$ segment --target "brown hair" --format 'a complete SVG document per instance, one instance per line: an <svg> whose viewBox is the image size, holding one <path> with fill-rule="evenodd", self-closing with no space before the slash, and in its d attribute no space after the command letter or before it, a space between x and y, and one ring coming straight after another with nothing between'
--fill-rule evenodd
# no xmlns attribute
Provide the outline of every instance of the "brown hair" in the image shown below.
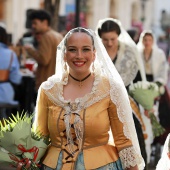
<svg viewBox="0 0 170 170"><path fill-rule="evenodd" d="M98 34L101 38L102 33L113 32L111 31L117 32L115 33L119 36L121 32L119 25L115 22L111 20L109 20L105 21L102 25L101 28L98 28Z"/></svg>
<svg viewBox="0 0 170 170"><path fill-rule="evenodd" d="M8 42L8 38L6 30L2 27L0 25L0 42L6 44L6 46Z"/></svg>
<svg viewBox="0 0 170 170"><path fill-rule="evenodd" d="M144 38L147 36L153 37L151 38L154 39L153 35L151 34L153 33L147 32L146 32L143 37Z"/></svg>
<svg viewBox="0 0 170 170"><path fill-rule="evenodd" d="M81 27L77 27L77 28L72 29L67 36L64 43L66 47L67 41L68 39L71 34L79 32L87 34L89 37L90 35L90 39L91 37L93 48L94 46L94 41L93 37L89 31L87 31L89 30Z"/></svg>

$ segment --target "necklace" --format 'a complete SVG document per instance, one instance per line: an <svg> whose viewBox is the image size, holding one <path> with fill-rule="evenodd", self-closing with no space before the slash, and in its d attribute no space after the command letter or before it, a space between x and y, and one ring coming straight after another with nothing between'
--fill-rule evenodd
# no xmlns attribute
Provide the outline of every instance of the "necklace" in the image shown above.
<svg viewBox="0 0 170 170"><path fill-rule="evenodd" d="M143 55L145 62L147 62L151 59L152 53L152 49L147 55L144 51L143 54Z"/></svg>
<svg viewBox="0 0 170 170"><path fill-rule="evenodd" d="M76 81L80 82L79 83L79 85L80 89L83 85L82 82L88 78L89 76L90 78L91 73L90 73L84 78L80 80L75 78L76 77L73 77L69 72L69 76Z"/></svg>

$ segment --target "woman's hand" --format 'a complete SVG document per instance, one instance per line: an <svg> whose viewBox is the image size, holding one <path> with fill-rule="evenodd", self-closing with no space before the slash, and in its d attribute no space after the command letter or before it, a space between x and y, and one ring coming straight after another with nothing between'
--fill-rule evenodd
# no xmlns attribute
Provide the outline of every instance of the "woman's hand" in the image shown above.
<svg viewBox="0 0 170 170"><path fill-rule="evenodd" d="M149 110L144 110L144 113L146 117L150 118L149 114L150 112L154 113L154 109L153 108Z"/></svg>
<svg viewBox="0 0 170 170"><path fill-rule="evenodd" d="M23 164L21 163L19 163L16 170L22 170L22 168ZM27 169L29 169L31 164L31 160L30 162L29 160L25 167Z"/></svg>

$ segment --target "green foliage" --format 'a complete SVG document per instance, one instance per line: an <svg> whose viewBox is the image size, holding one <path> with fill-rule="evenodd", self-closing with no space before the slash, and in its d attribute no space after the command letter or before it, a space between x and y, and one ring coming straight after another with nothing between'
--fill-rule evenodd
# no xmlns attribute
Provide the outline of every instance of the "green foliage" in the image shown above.
<svg viewBox="0 0 170 170"><path fill-rule="evenodd" d="M157 137L161 135L165 132L165 129L160 125L155 116L154 113L150 112L152 113L149 113L149 115L152 125L152 129L154 137Z"/></svg>
<svg viewBox="0 0 170 170"><path fill-rule="evenodd" d="M2 119L4 120L0 123L0 163L10 164L11 163L17 167L17 163L16 159L21 160L25 159L23 160L29 159L31 162L31 170L39 170L38 166L37 168L37 163L45 153L50 141L48 136L45 136L41 133L34 127L32 126L32 122L34 115L35 114L29 115L26 113L22 112L21 114L17 113L16 116L12 114L10 118L6 119ZM24 164L21 170L25 170L25 162ZM37 149L38 154L37 155L35 159L35 153ZM5 152L3 151L6 150Z"/></svg>

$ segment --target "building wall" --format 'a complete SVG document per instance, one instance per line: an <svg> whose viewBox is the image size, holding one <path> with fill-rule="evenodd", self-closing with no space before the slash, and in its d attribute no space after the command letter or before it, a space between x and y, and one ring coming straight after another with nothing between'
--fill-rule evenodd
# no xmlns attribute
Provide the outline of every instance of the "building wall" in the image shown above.
<svg viewBox="0 0 170 170"><path fill-rule="evenodd" d="M88 0L88 8L89 10L87 16L88 20L88 24L90 28L94 29L96 27L98 20L108 17L111 17L116 18L120 20L124 28L127 29L131 28L132 18L134 18L137 20L139 20L140 19L139 14L139 1L141 0L105 0L103 4L103 0ZM134 3L136 3L135 10L134 7ZM133 13L132 11L133 9Z"/></svg>
<svg viewBox="0 0 170 170"><path fill-rule="evenodd" d="M12 42L15 43L18 41L18 40L26 30L25 28L26 16L26 10L30 8L32 8L36 9L40 7L41 0L6 0L4 8L5 6L4 12L5 10L3 21L6 25L7 32L12 34Z"/></svg>
<svg viewBox="0 0 170 170"><path fill-rule="evenodd" d="M131 16L132 22L141 22L141 5L140 0L134 0L133 2L132 0L131 7Z"/></svg>
<svg viewBox="0 0 170 170"><path fill-rule="evenodd" d="M109 10L110 0L105 0L103 4L103 0L89 0L88 3L88 8L89 10L87 16L87 20L89 28L94 29L96 28L98 21L99 20L104 18L109 17L109 12L110 12Z"/></svg>
<svg viewBox="0 0 170 170"><path fill-rule="evenodd" d="M130 28L131 26L131 0L124 1L122 0L120 1L118 1L118 15L117 13L118 18L121 22L123 27L126 29Z"/></svg>
<svg viewBox="0 0 170 170"><path fill-rule="evenodd" d="M95 29L98 21L99 20L107 17L111 17L116 18L120 20L124 28L127 29L131 28L132 21L139 21L140 23L141 16L143 11L141 9L141 1L143 0L104 0L106 1L100 0L87 0L88 9L87 16L87 24L89 28ZM0 0L0 9L2 5L1 1L2 2L4 2L4 8L3 11L5 12L0 15L1 17L0 21L3 21L6 25L7 31L13 35L13 43L16 43L19 38L26 31L25 27L26 15L26 10L30 8L40 8L40 4L41 4L43 0ZM154 9L159 11L160 11L160 6L164 4L167 9L168 7L168 1L170 2L169 0L163 0L160 3L160 0L147 0L145 5L145 21L143 22L144 28L148 29L152 28L153 25L158 23L157 17L159 13L154 13L150 11ZM64 5L69 0L62 0L62 8L60 11L60 15L64 15L64 13L63 9L65 9ZM153 23L153 15L155 16L154 21ZM154 6L154 1L156 2ZM167 4L165 4L165 1L166 1ZM156 4L157 8L155 6ZM159 6L159 10L158 9Z"/></svg>
<svg viewBox="0 0 170 170"><path fill-rule="evenodd" d="M153 23L153 27L154 31L156 34L158 36L164 33L162 32L164 31L162 31L160 22L161 18L161 14L162 10L165 10L170 16L170 0L160 0L162 1L158 0L155 0L154 7L154 12ZM170 24L170 19L169 22Z"/></svg>
<svg viewBox="0 0 170 170"><path fill-rule="evenodd" d="M154 10L154 6L155 0L147 0L145 3L145 12L144 10L145 14L145 22L144 20L143 25L144 29L153 29L153 24Z"/></svg>

